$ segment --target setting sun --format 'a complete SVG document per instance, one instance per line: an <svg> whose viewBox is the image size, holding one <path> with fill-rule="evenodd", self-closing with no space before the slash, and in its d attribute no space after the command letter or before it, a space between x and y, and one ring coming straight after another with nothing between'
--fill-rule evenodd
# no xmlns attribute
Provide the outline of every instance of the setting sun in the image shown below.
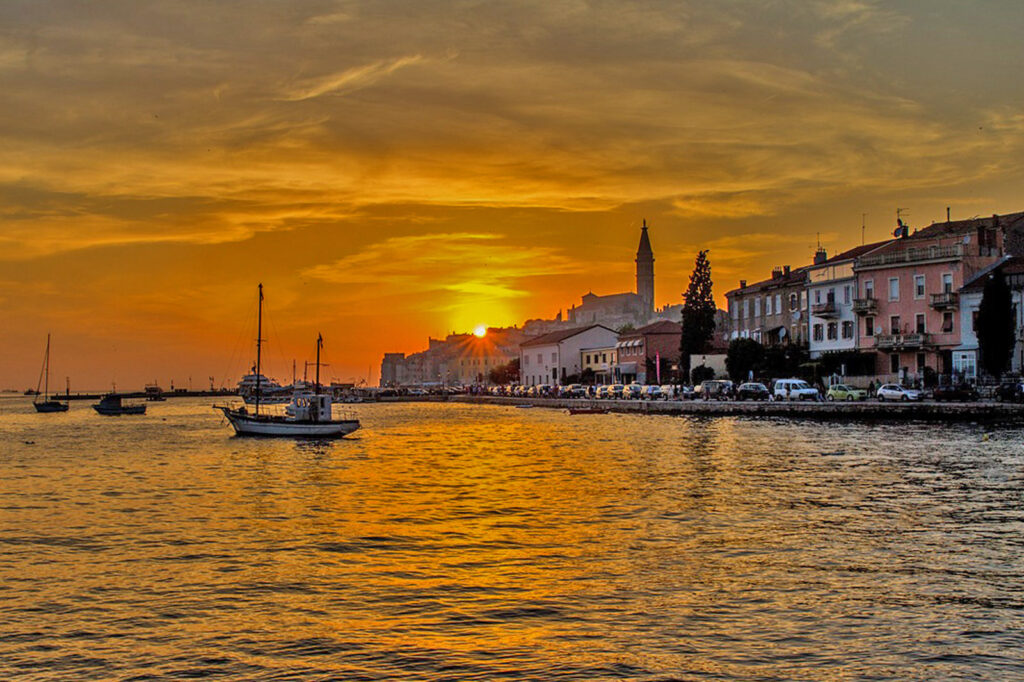
<svg viewBox="0 0 1024 682"><path fill-rule="evenodd" d="M478 325L473 331L474 335L479 338L483 338L487 333L487 329L485 325Z"/></svg>

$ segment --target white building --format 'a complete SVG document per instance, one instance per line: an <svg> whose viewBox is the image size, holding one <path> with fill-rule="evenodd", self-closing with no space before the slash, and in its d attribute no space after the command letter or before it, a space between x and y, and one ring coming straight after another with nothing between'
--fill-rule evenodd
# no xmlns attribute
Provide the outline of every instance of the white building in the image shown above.
<svg viewBox="0 0 1024 682"><path fill-rule="evenodd" d="M854 351L857 347L857 329L858 319L853 310L853 302L857 295L857 279L853 269L856 258L866 254L888 243L887 241L857 247L826 259L815 257L815 264L807 267L807 289L809 304L809 350L811 358L819 358L823 353L841 351Z"/></svg>
<svg viewBox="0 0 1024 682"><path fill-rule="evenodd" d="M1014 310L1017 343L1011 357L1011 372L1020 373L1024 364L1024 307L1024 257L1005 256L996 263L982 270L966 283L959 291L960 327L961 344L952 351L953 372L958 378L973 383L977 380L980 368L979 345L976 330L976 323L984 288L991 273L998 269L1002 270L1010 288Z"/></svg>
<svg viewBox="0 0 1024 682"><path fill-rule="evenodd" d="M523 385L564 384L567 377L580 374L582 368L581 352L585 349L614 347L617 339L617 332L602 325L591 326L552 332L525 342L520 345L520 374Z"/></svg>

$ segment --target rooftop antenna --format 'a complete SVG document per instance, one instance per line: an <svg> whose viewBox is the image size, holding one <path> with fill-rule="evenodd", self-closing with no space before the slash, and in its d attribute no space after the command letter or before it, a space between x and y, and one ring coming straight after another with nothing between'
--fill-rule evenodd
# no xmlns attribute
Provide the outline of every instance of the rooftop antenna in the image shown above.
<svg viewBox="0 0 1024 682"><path fill-rule="evenodd" d="M862 247L865 243L866 223L866 213L862 213Z"/></svg>
<svg viewBox="0 0 1024 682"><path fill-rule="evenodd" d="M947 223L951 222L950 211L950 207L948 206L946 207L947 219Z"/></svg>

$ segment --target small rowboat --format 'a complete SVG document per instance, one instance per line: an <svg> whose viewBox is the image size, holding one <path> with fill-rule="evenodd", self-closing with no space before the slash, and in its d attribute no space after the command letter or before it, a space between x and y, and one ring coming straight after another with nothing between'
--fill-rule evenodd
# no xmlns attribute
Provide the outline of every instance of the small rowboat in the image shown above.
<svg viewBox="0 0 1024 682"><path fill-rule="evenodd" d="M568 408L567 412L571 415L588 414L606 414L609 410L605 408L595 407L580 407L578 408Z"/></svg>

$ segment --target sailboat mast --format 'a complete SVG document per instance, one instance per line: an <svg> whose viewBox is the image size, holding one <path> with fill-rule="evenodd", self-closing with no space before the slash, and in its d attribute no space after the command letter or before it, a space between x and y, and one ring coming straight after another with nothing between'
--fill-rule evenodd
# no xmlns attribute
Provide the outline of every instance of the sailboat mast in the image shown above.
<svg viewBox="0 0 1024 682"><path fill-rule="evenodd" d="M316 388L316 394L320 394L320 355L323 342L322 339L322 335L318 334L316 357L316 378L315 382Z"/></svg>
<svg viewBox="0 0 1024 682"><path fill-rule="evenodd" d="M48 332L47 338L47 342L44 365L45 369L44 390L44 401L48 400L48 378L49 368L50 346L50 335Z"/></svg>
<svg viewBox="0 0 1024 682"><path fill-rule="evenodd" d="M257 340L256 383L255 389L256 393L255 413L258 417L259 412L261 393L261 352L262 330L262 317L263 287L261 282L258 288L259 292L258 301L258 323Z"/></svg>

